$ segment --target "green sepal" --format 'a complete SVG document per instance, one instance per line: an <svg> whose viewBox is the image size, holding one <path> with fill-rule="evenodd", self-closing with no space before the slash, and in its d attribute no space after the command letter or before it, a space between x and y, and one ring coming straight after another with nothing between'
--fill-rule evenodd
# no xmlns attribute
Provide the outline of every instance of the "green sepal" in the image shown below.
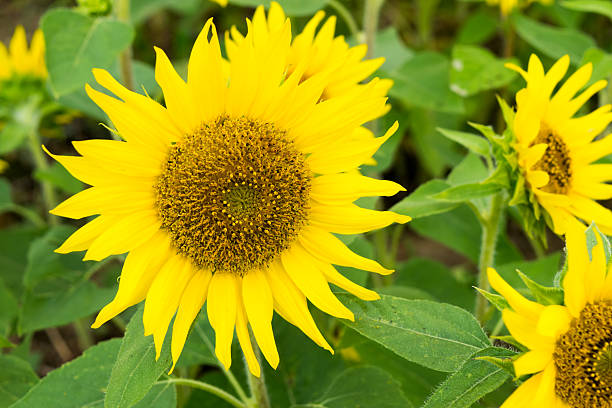
<svg viewBox="0 0 612 408"><path fill-rule="evenodd" d="M477 287L474 288L483 296L494 306L499 310L502 311L506 309L510 308L510 306L506 299L503 296L494 294Z"/></svg>
<svg viewBox="0 0 612 408"><path fill-rule="evenodd" d="M529 351L529 349L517 341L513 336L509 335L504 335L506 336L492 336L491 338L495 340L498 340L511 345L519 350L523 352L525 352Z"/></svg>
<svg viewBox="0 0 612 408"><path fill-rule="evenodd" d="M497 100L502 112L503 117L506 123L508 130L513 131L513 126L515 114L514 109L510 107L506 101L499 95L496 95Z"/></svg>
<svg viewBox="0 0 612 408"><path fill-rule="evenodd" d="M593 249L598 243L597 235L599 235L604 247L604 251L606 258L606 263L609 263L612 255L612 250L608 238L602 233L593 221L590 226L586 229L585 233L586 237L587 249L589 255L589 259L592 263L593 258L592 251Z"/></svg>
<svg viewBox="0 0 612 408"><path fill-rule="evenodd" d="M546 287L536 282L523 273L517 269L516 271L521 279L529 289L534 297L538 303L545 305L558 305L563 304L564 296L564 290L559 287Z"/></svg>
<svg viewBox="0 0 612 408"><path fill-rule="evenodd" d="M528 200L525 188L525 184L526 180L521 174L517 181L515 186L514 191L508 205L513 206L524 204L528 204Z"/></svg>
<svg viewBox="0 0 612 408"><path fill-rule="evenodd" d="M507 167L501 162L496 168L494 172L485 180L480 183L483 184L490 184L499 185L503 187L508 189L511 187L510 176Z"/></svg>
<svg viewBox="0 0 612 408"><path fill-rule="evenodd" d="M514 358L502 358L490 356L482 356L475 359L479 360L483 360L496 366L499 367L509 373L514 378L516 378L516 374L514 368Z"/></svg>

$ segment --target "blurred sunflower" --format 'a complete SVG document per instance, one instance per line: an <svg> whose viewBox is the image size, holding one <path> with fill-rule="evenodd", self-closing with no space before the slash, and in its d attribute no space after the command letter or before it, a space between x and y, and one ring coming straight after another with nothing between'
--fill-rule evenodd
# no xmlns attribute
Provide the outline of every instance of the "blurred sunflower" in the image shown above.
<svg viewBox="0 0 612 408"><path fill-rule="evenodd" d="M25 30L22 25L16 27L13 37L10 42L8 50L4 44L0 42L0 80L8 79L14 76L28 76L42 79L46 79L47 73L44 58L44 39L42 31L38 29L34 32L29 49L28 47Z"/></svg>
<svg viewBox="0 0 612 408"><path fill-rule="evenodd" d="M565 305L543 305L526 299L502 279L495 270L489 268L488 275L492 287L506 298L511 308L503 311L503 320L512 336L530 350L513 362L517 377L532 374L506 401L501 408L549 407L565 408L608 408L612 407L612 273L608 273L606 253L600 236L590 254L586 244L585 227L576 221L569 224L566 238L568 257L568 269L563 281Z"/></svg>
<svg viewBox="0 0 612 408"><path fill-rule="evenodd" d="M554 0L486 0L487 4L492 5L499 5L502 15L505 16L509 15L515 8L525 7L531 3L538 2L545 5L549 5L553 4Z"/></svg>
<svg viewBox="0 0 612 408"><path fill-rule="evenodd" d="M207 314L216 334L216 355L228 369L231 363L231 347L234 328L252 374L260 375L247 324L270 365L275 368L279 361L271 324L274 310L324 348L333 351L317 328L308 310L307 300L330 315L353 320L353 314L331 293L329 282L369 301L380 296L345 279L332 264L354 267L382 274L393 272L352 252L331 233L358 234L410 219L392 212L363 209L352 203L361 196L393 195L404 188L395 183L361 176L357 169L398 129L395 123L383 137L357 141L353 136L363 124L386 113L385 83L377 79L321 100L324 91L333 86L334 77L329 69L306 76L311 60L294 60L294 70L287 72L292 53L290 21L282 14L278 23L262 25L260 8L252 22L247 19L248 35L230 45L229 62L223 60L215 27L210 19L196 40L189 60L187 82L179 77L164 52L157 48L156 79L164 93L166 108L147 97L125 89L104 70L94 70L95 80L120 100L86 86L89 96L107 113L125 142L106 140L81 141L72 143L80 156L52 156L79 179L93 186L61 203L51 213L75 219L100 214L66 240L57 252L88 250L84 259L100 260L110 255L128 252L115 299L101 311L92 327L98 327L130 306L146 299L143 318L146 335L153 334L158 357L174 312L171 352L176 365L193 320L207 300ZM283 11L274 3L272 10Z"/></svg>
<svg viewBox="0 0 612 408"><path fill-rule="evenodd" d="M590 63L577 70L562 85L557 86L566 73L569 65L569 56L561 57L546 74L537 56L531 55L527 72L513 64L506 65L521 74L528 84L516 94L517 109L511 127L515 137L514 148L518 156L518 164L525 178L527 188L551 218L554 231L559 234L565 233L567 224L578 218L590 223L594 222L607 234L612 233L612 212L595 201L612 198L612 186L605 182L612 180L612 164L592 164L612 152L612 137L606 137L593 141L612 120L612 105L605 105L583 116L575 117L576 112L595 94L608 85L605 80L597 81L578 94L591 78L592 67Z"/></svg>
<svg viewBox="0 0 612 408"><path fill-rule="evenodd" d="M288 57L286 61L286 68L289 75L299 66L303 66L302 82L316 74L325 73L328 77L327 83L320 97L320 101L350 93L358 88L366 86L363 81L372 75L384 62L384 58L365 59L367 52L367 45L361 44L350 48L343 36L335 36L336 16L331 16L318 28L325 16L324 11L318 11L306 24L303 31L292 40ZM263 31L267 31L268 35L283 25L286 17L282 8L278 3L272 2L267 17L263 7L257 7L253 17L253 25ZM226 32L226 47L229 59L233 58L236 47L244 41L244 37L236 27L232 27L231 32ZM354 143L364 142L371 143L375 136L372 131L364 127L358 127L353 132L351 140ZM380 79L376 91L379 96L385 96L394 83L388 79ZM374 158L370 158L362 164L371 165L377 164ZM341 148L340 142L334 147ZM391 109L387 104L386 110Z"/></svg>

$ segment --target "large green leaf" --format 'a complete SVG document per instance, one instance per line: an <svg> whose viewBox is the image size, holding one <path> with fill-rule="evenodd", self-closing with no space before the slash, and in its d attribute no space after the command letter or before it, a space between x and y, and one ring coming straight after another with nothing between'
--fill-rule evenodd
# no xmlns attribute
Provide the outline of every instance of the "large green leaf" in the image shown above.
<svg viewBox="0 0 612 408"><path fill-rule="evenodd" d="M557 59L569 53L572 64L576 65L580 63L583 55L587 49L595 47L595 43L593 39L582 32L567 28L559 28L540 23L516 13L512 20L519 36L524 40L544 54L552 58Z"/></svg>
<svg viewBox="0 0 612 408"><path fill-rule="evenodd" d="M392 72L399 68L414 55L414 51L407 47L401 39L396 28L391 26L378 32L376 36L375 53L377 57L384 57L385 61L381 68L382 71L387 72Z"/></svg>
<svg viewBox="0 0 612 408"><path fill-rule="evenodd" d="M20 358L13 356L0 354L0 385L0 408L6 408L26 394L28 390L34 386L38 382L38 378L28 363Z"/></svg>
<svg viewBox="0 0 612 408"><path fill-rule="evenodd" d="M456 208L459 204L454 202L442 201L434 198L435 195L451 187L445 180L431 180L418 187L415 191L395 205L390 210L401 214L408 215L414 219L425 217L436 214L440 214Z"/></svg>
<svg viewBox="0 0 612 408"><path fill-rule="evenodd" d="M16 298L10 290L5 284L2 278L0 276L0 335L8 335L12 326L14 320L18 314L18 304Z"/></svg>
<svg viewBox="0 0 612 408"><path fill-rule="evenodd" d="M490 342L477 321L469 312L455 306L423 300L409 300L383 295L380 301L372 302L365 302L348 295L338 295L355 314L355 322L342 320L348 326L374 341L378 342L406 359L436 370L451 372L457 370L467 358L481 349L490 347Z"/></svg>
<svg viewBox="0 0 612 408"><path fill-rule="evenodd" d="M510 374L503 369L485 361L476 359L481 356L508 357L515 355L515 353L506 349L492 347L476 353L456 372L449 377L434 393L427 401L423 408L468 408L485 395L491 392L499 387L510 378Z"/></svg>
<svg viewBox="0 0 612 408"><path fill-rule="evenodd" d="M71 227L65 226L57 226L50 229L44 236L33 241L28 251L27 264L23 278L24 292L22 296L22 307L19 318L19 327L22 332L28 332L48 327L59 326L89 315L97 311L112 298L114 288L101 288L87 279L91 273L101 266L93 262L84 263L81 259L82 255L77 253L65 254L58 254L53 251L75 230Z"/></svg>
<svg viewBox="0 0 612 408"><path fill-rule="evenodd" d="M117 358L113 366L104 403L105 408L115 408L130 407L142 399L149 391L161 375L169 369L171 362L170 351L168 341L166 341L160 357L156 362L155 355L155 348L152 336L143 336L144 328L142 319L143 311L141 306L128 324Z"/></svg>
<svg viewBox="0 0 612 408"><path fill-rule="evenodd" d="M92 407L101 408L104 398L104 393L112 367L117 355L120 345L120 339L113 339L98 344L88 349L78 358L49 373L21 399L10 407L13 408L30 408L34 407L57 408L73 408Z"/></svg>
<svg viewBox="0 0 612 408"><path fill-rule="evenodd" d="M485 11L481 11L472 14L465 20L456 38L457 43L462 44L479 44L484 42L494 36L497 31L499 21L498 17L491 13Z"/></svg>
<svg viewBox="0 0 612 408"><path fill-rule="evenodd" d="M484 137L475 134L452 129L438 128L438 131L447 138L463 146L469 150L482 156L490 156L491 152L490 144Z"/></svg>
<svg viewBox="0 0 612 408"><path fill-rule="evenodd" d="M398 408L411 408L411 404L402 393L399 382L380 368L369 366L362 366L347 369L334 379L325 393L320 399L313 403L293 406L295 408L353 408L357 407Z"/></svg>
<svg viewBox="0 0 612 408"><path fill-rule="evenodd" d="M313 14L318 10L326 6L329 0L310 0L306 1L302 0L276 0L282 7L287 15L294 16L304 16ZM273 0L229 0L230 4L251 7L256 7L260 5L264 5L264 7L268 8Z"/></svg>
<svg viewBox="0 0 612 408"><path fill-rule="evenodd" d="M35 171L34 176L39 182L47 182L69 194L75 194L83 190L84 184L69 173L63 166L56 162L54 162L48 169L39 169Z"/></svg>
<svg viewBox="0 0 612 408"><path fill-rule="evenodd" d="M49 11L41 18L41 26L45 37L46 47L45 59L53 92L57 97L82 88L93 79L91 72L92 68L109 68L121 52L130 45L133 37L133 30L130 25L115 20L109 17L93 18L73 10L57 8Z"/></svg>
<svg viewBox="0 0 612 408"><path fill-rule="evenodd" d="M506 68L503 64L509 60L501 60L489 51L482 47L467 45L456 45L452 51L452 68L450 72L450 87L454 92L463 97L470 96L486 90L496 89L505 86L516 77L516 73Z"/></svg>
<svg viewBox="0 0 612 408"><path fill-rule="evenodd" d="M596 13L607 16L608 18L612 19L612 2L609 0L573 0L569 1L562 1L561 5L569 9L586 12L591 12Z"/></svg>
<svg viewBox="0 0 612 408"><path fill-rule="evenodd" d="M0 252L0 276L11 292L18 298L23 288L22 282L27 260L27 254L31 242L41 235L45 231L41 229L28 226L17 225L0 229L0 248L3 248Z"/></svg>
<svg viewBox="0 0 612 408"><path fill-rule="evenodd" d="M449 88L449 76L450 64L447 58L441 54L427 51L416 54L403 65L391 74L395 84L388 93L393 97L399 100L407 107L419 107L443 112L464 113L463 100Z"/></svg>

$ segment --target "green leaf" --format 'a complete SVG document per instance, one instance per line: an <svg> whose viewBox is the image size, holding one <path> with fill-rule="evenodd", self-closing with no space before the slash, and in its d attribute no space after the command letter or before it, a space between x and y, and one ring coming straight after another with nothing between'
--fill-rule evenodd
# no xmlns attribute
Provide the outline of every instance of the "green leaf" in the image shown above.
<svg viewBox="0 0 612 408"><path fill-rule="evenodd" d="M199 9L202 5L201 0L182 0L178 2L175 0L130 0L130 16L133 24L136 25L140 23L157 12L165 8L169 8L175 11L182 12L184 14L201 12ZM212 7L212 2L205 2L210 4Z"/></svg>
<svg viewBox="0 0 612 408"><path fill-rule="evenodd" d="M130 407L144 397L162 374L168 370L171 363L171 359L168 341L166 341L160 357L156 362L155 355L155 348L152 336L143 336L144 328L142 318L142 305L131 319L128 325L115 362L113 366L104 403L105 408L115 408Z"/></svg>
<svg viewBox="0 0 612 408"><path fill-rule="evenodd" d="M0 155L2 155L13 151L20 147L24 142L28 135L28 130L22 125L16 122L12 121L8 121L7 123L4 123L2 128L0 128Z"/></svg>
<svg viewBox="0 0 612 408"><path fill-rule="evenodd" d="M98 344L88 349L80 356L48 374L21 399L10 408L30 408L34 407L57 408L71 408L92 407L101 408L105 390L111 370L120 346L120 339L113 339Z"/></svg>
<svg viewBox="0 0 612 408"><path fill-rule="evenodd" d="M287 15L292 16L304 16L311 15L320 9L326 6L329 0L311 0L307 1L299 0L275 0L280 4ZM263 4L267 10L273 0L230 0L229 3L236 5L250 7L256 7Z"/></svg>
<svg viewBox="0 0 612 408"><path fill-rule="evenodd" d="M505 357L509 357L515 354L509 350L501 348L494 348L492 347L476 353L456 372L449 377L434 393L425 404L422 408L468 408L485 395L496 389L509 379L510 375L504 370L488 362L476 359L482 356Z"/></svg>
<svg viewBox="0 0 612 408"><path fill-rule="evenodd" d="M1 212L11 207L12 203L11 194L11 187L8 181L4 178L0 178L0 212Z"/></svg>
<svg viewBox="0 0 612 408"><path fill-rule="evenodd" d="M538 303L546 305L558 305L563 304L564 298L564 292L562 288L556 287L546 287L537 283L519 270L517 272L524 283L527 286Z"/></svg>
<svg viewBox="0 0 612 408"><path fill-rule="evenodd" d="M593 248L597 246L600 240L602 242L607 262L609 262L612 252L609 240L605 235L601 233L596 224L592 222L585 232L586 237L587 249L589 255L589 259L592 263L593 257Z"/></svg>
<svg viewBox="0 0 612 408"><path fill-rule="evenodd" d="M490 145L487 140L480 136L471 133L454 130L450 129L438 128L437 130L442 134L449 139L458 143L468 149L468 150L480 155L486 157L490 155Z"/></svg>
<svg viewBox="0 0 612 408"><path fill-rule="evenodd" d="M177 403L176 388L173 384L165 383L160 384L155 384L146 396L136 404L130 407L135 408L177 408Z"/></svg>
<svg viewBox="0 0 612 408"><path fill-rule="evenodd" d="M499 310L502 311L511 307L508 302L502 295L493 294L480 288L476 287L475 289L483 296L494 306Z"/></svg>
<svg viewBox="0 0 612 408"><path fill-rule="evenodd" d="M27 362L15 356L0 354L0 367L3 367L0 371L0 408L6 408L26 394L38 381L38 377ZM48 405L40 405L45 407Z"/></svg>
<svg viewBox="0 0 612 408"><path fill-rule="evenodd" d="M493 183L473 183L469 184L465 184L453 187L446 190L433 196L435 199L454 202L463 202L481 198L487 197L500 191L504 188L501 185Z"/></svg>
<svg viewBox="0 0 612 408"><path fill-rule="evenodd" d="M217 359L214 353L214 332L209 322L207 313L202 312L198 314L190 334L187 338L184 348L176 365L177 368L184 367L188 367L198 365L206 365L217 366Z"/></svg>
<svg viewBox="0 0 612 408"><path fill-rule="evenodd" d="M467 309L473 307L474 301L474 292L472 288L473 280L473 273L463 277L451 270L441 263L430 259L420 258L411 258L411 259L397 266L397 271L394 275L396 278L393 285L388 288L393 288L397 285L409 286L421 289L433 296L437 301L448 303Z"/></svg>
<svg viewBox="0 0 612 408"><path fill-rule="evenodd" d="M452 51L452 68L450 72L450 87L454 92L463 97L470 96L486 90L496 89L504 86L511 82L517 75L514 71L506 68L504 64L510 60L501 60L497 58L489 51L482 47L467 45L456 45Z"/></svg>
<svg viewBox="0 0 612 408"><path fill-rule="evenodd" d="M465 110L462 99L449 88L449 78L450 64L447 58L441 54L427 51L416 54L403 65L391 74L394 84L390 91L389 95L399 100L407 107L419 107L437 111L455 113L463 113Z"/></svg>
<svg viewBox="0 0 612 408"><path fill-rule="evenodd" d="M0 277L0 336L10 334L13 323L18 314L19 307L16 299L14 295L4 282L4 280Z"/></svg>
<svg viewBox="0 0 612 408"><path fill-rule="evenodd" d="M580 63L584 54L587 49L595 47L596 45L593 39L582 32L567 28L559 28L543 24L516 13L513 16L512 20L518 35L532 46L551 58L557 59L569 53L572 64L576 65Z"/></svg>
<svg viewBox="0 0 612 408"><path fill-rule="evenodd" d="M335 378L323 396L314 403L299 405L293 405L292 408L345 408L366 407L389 408L409 408L413 405L408 401L401 390L400 385L392 376L380 368L369 366L361 366L347 369Z"/></svg>
<svg viewBox="0 0 612 408"><path fill-rule="evenodd" d="M458 203L449 202L445 202L435 199L433 196L449 188L449 184L442 180L431 180L418 187L415 191L395 205L390 210L401 214L408 215L414 219L425 217L436 214L440 214L451 210L457 207Z"/></svg>
<svg viewBox="0 0 612 408"><path fill-rule="evenodd" d="M407 47L400 37L396 28L391 26L378 32L376 36L375 52L377 57L384 57L385 61L380 69L387 73L394 71L400 67L414 55L414 51Z"/></svg>
<svg viewBox="0 0 612 408"><path fill-rule="evenodd" d="M571 1L562 1L561 4L562 6L572 10L597 13L606 16L612 20L612 3L608 0L573 0Z"/></svg>
<svg viewBox="0 0 612 408"><path fill-rule="evenodd" d="M10 291L18 298L23 290L23 276L27 261L27 254L31 242L41 235L45 231L38 228L27 226L17 225L10 227L5 227L0 230L0 248L3 248L0 252L0 276Z"/></svg>
<svg viewBox="0 0 612 408"><path fill-rule="evenodd" d="M71 226L57 226L50 229L44 236L33 241L28 251L27 264L23 278L24 292L22 296L22 307L19 319L19 328L22 333L65 324L98 311L103 305L109 302L115 292L114 288L101 288L87 279L92 272L103 266L105 262L99 263L89 262L85 263L81 260L82 254L75 253L67 254L60 254L53 252L74 230Z"/></svg>
<svg viewBox="0 0 612 408"><path fill-rule="evenodd" d="M597 81L604 79L608 79L612 73L612 55L596 48L593 48L586 51L583 56L583 59L580 64L581 66L590 63L593 65L593 72L589 81L585 86L589 86Z"/></svg>
<svg viewBox="0 0 612 408"><path fill-rule="evenodd" d="M338 296L355 314L355 322L342 321L348 326L374 341L379 343L406 359L436 370L450 372L457 370L469 356L484 348L490 347L490 343L479 324L469 312L455 306L423 300L409 300L387 296L382 296L381 300L374 302L366 302L347 295Z"/></svg>
<svg viewBox="0 0 612 408"><path fill-rule="evenodd" d="M34 174L34 178L42 182L48 182L67 193L73 195L83 190L83 183L72 176L63 166L56 162L54 162L48 169L37 169Z"/></svg>
<svg viewBox="0 0 612 408"><path fill-rule="evenodd" d="M457 43L464 44L479 44L484 42L493 37L497 31L499 20L497 17L485 12L481 11L472 14L465 20L457 36Z"/></svg>
<svg viewBox="0 0 612 408"><path fill-rule="evenodd" d="M57 97L83 88L86 82L93 82L92 68L109 68L121 52L130 45L134 34L131 26L108 17L92 18L73 10L57 8L47 12L41 19L41 27L45 36L46 50L45 57L51 85L53 92Z"/></svg>

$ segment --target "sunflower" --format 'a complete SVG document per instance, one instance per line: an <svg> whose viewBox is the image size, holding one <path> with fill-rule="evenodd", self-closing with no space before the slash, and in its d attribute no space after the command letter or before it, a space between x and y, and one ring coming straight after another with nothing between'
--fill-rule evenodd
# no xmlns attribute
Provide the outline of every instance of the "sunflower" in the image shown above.
<svg viewBox="0 0 612 408"><path fill-rule="evenodd" d="M575 117L576 112L595 94L608 85L605 80L597 81L578 94L591 78L592 67L590 63L581 67L562 84L558 85L566 73L569 65L569 56L561 57L546 74L537 56L531 55L527 72L513 64L506 65L521 74L528 84L516 94L517 109L512 126L515 138L514 148L518 156L518 164L526 180L526 186L537 202L549 214L555 233L564 234L568 223L577 218L589 223L595 222L604 233L612 234L612 212L595 201L612 198L612 186L605 182L612 180L611 164L592 164L612 152L612 138L604 137L594 141L612 120L612 105L605 105L583 116Z"/></svg>
<svg viewBox="0 0 612 408"><path fill-rule="evenodd" d="M28 76L42 79L46 79L47 73L44 58L44 39L42 31L38 28L33 34L29 51L26 38L25 29L20 24L16 28L7 50L4 44L0 42L0 80L8 79L14 76Z"/></svg>
<svg viewBox="0 0 612 408"><path fill-rule="evenodd" d="M514 338L529 349L513 363L517 377L532 374L503 404L502 408L550 407L555 408L612 408L612 273L608 273L606 254L601 237L590 253L587 248L584 225L575 221L568 224L566 239L568 258L568 268L563 281L564 305L543 305L526 299L504 281L491 267L487 272L492 287L506 298L511 308L502 312L504 322Z"/></svg>
<svg viewBox="0 0 612 408"><path fill-rule="evenodd" d="M127 252L116 298L101 310L92 327L98 327L130 306L145 300L143 320L146 335L153 335L158 357L173 315L171 351L174 364L178 360L191 325L204 303L216 338L215 353L224 366L229 369L234 329L253 376L260 373L248 326L268 363L275 368L279 361L271 324L274 311L301 330L321 347L333 351L317 328L308 310L307 301L332 316L353 320L353 313L340 303L329 287L329 282L365 300L376 300L380 296L347 280L332 265L349 266L381 274L393 272L350 251L334 234L358 234L410 219L392 212L363 209L352 203L361 196L393 195L404 188L396 183L364 177L357 170L397 130L397 122L382 137L363 140L355 137L364 123L386 112L386 98L380 89L387 86L377 79L321 101L323 91L333 85L329 69L304 77L310 60L299 61L291 73L286 70L292 50L290 21L283 17L279 24L262 27L257 19L248 22L247 36L232 45L229 62L223 59L213 19L207 21L190 54L187 82L176 73L164 52L156 47L156 79L164 92L165 108L146 96L126 90L106 70L93 70L97 82L117 97L86 87L87 93L109 116L124 141L102 140L79 141L72 143L80 156L54 156L69 172L92 187L73 196L50 212L74 219L99 215L69 237L57 251L61 253L86 250L85 260L96 260Z"/></svg>
<svg viewBox="0 0 612 408"><path fill-rule="evenodd" d="M499 5L502 15L505 16L509 15L514 9L520 7L524 7L532 3L537 2L546 5L551 5L555 0L486 0L487 4L492 5Z"/></svg>

